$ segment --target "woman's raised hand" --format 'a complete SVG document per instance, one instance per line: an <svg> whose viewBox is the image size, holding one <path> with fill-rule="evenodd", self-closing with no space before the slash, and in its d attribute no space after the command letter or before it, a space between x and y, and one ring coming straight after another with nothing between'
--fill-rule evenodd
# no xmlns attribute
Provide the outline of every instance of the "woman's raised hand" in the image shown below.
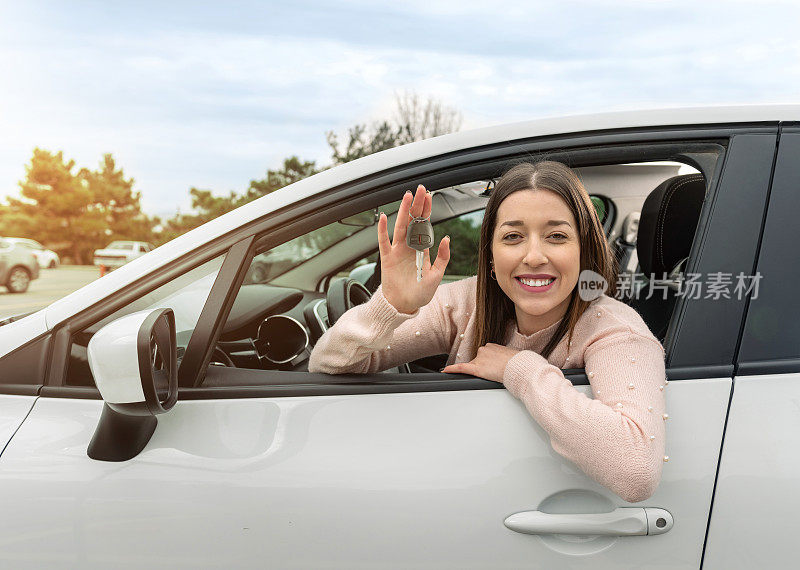
<svg viewBox="0 0 800 570"><path fill-rule="evenodd" d="M423 186L419 185L414 196L410 191L405 194L398 210L393 237L393 244L389 240L387 216L381 212L378 223L378 237L381 265L381 280L383 295L399 312L410 314L430 302L441 281L450 258L449 235L441 240L435 262L431 264L429 250L425 250L422 280L417 282L416 259L416 251L406 244L406 234L411 217L429 217L432 209L432 197Z"/></svg>

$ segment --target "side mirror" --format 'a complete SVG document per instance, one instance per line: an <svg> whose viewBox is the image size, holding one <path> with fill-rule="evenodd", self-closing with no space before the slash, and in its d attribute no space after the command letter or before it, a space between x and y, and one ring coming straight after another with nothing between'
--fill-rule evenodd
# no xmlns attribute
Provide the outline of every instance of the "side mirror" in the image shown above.
<svg viewBox="0 0 800 570"><path fill-rule="evenodd" d="M149 441L157 424L156 415L167 412L176 403L178 394L177 355L175 320L172 308L136 312L109 323L93 335L88 346L89 365L97 386L105 402L100 420L87 451L90 458L107 461L123 461L135 457Z"/></svg>

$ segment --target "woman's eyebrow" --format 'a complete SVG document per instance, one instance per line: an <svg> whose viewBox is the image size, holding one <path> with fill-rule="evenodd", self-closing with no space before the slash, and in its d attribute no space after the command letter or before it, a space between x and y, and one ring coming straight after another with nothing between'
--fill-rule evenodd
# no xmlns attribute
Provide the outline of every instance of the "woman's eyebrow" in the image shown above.
<svg viewBox="0 0 800 570"><path fill-rule="evenodd" d="M511 220L503 222L500 226L502 227L506 225L514 227L517 226L525 226L524 222L520 220ZM548 220L546 223L547 226L553 226L564 225L571 226L568 221L562 220Z"/></svg>

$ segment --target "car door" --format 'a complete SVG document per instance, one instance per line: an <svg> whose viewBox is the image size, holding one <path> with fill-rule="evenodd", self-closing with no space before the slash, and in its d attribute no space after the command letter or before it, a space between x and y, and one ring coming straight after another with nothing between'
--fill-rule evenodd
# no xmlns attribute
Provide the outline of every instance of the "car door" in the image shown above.
<svg viewBox="0 0 800 570"><path fill-rule="evenodd" d="M513 568L538 567L611 568L635 567L700 568L732 381L734 355L745 307L744 299L686 299L678 303L668 333L667 454L660 486L650 499L631 505L593 481L552 449L547 434L503 387L481 380L430 374L383 374L368 378L335 378L301 372L243 370L215 367L204 370L208 387L184 388L174 409L162 416L148 445L135 458L117 463L91 460L85 454L104 405L93 388L68 386L55 369L32 410L0 459L0 501L15 513L0 522L0 560L20 566L50 564L87 568L162 565L173 567L386 567ZM713 141L727 148L712 171L708 197L694 243L688 270L702 274L752 269L756 250L750 237L760 229L775 146L776 129L761 125L749 128L695 130L667 129L630 133L574 136L504 145L497 153L617 144L635 151L642 141ZM228 312L252 249L244 239L229 254L216 280L194 329L207 356L217 334L214 316ZM276 216L262 238L277 245L302 227L354 212L342 202L310 202ZM667 533L627 536L587 532L584 521L603 520L619 507L636 517L666 512L673 524ZM515 532L503 523L511 514L535 512L564 516L536 535ZM398 175L397 184L416 178L436 180L437 173L413 167ZM469 165L475 156L465 152L429 169ZM584 373L567 374L577 390L592 396ZM184 360L202 368L203 357L189 346ZM391 199L401 190L367 181Z"/></svg>
<svg viewBox="0 0 800 570"><path fill-rule="evenodd" d="M800 278L800 268L794 248L800 241L800 225L796 222L800 209L800 128L786 124L781 132L769 204L755 274L760 275L759 288L751 295L740 349L738 353L736 374L710 527L704 568L784 567L795 557L794 543L796 526L794 516L800 506L796 490L800 469L796 454L800 424L800 328L797 317L800 313L800 301L793 286Z"/></svg>

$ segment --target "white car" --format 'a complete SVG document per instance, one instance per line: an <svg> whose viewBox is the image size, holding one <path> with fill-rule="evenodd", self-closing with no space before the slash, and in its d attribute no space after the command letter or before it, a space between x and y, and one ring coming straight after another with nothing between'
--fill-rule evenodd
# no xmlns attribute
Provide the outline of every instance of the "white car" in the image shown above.
<svg viewBox="0 0 800 570"><path fill-rule="evenodd" d="M59 256L53 251L45 248L42 244L35 240L26 238L3 238L9 241L26 245L31 249L33 254L36 258L37 262L41 268L56 268L60 263Z"/></svg>
<svg viewBox="0 0 800 570"><path fill-rule="evenodd" d="M110 270L116 269L129 262L148 253L154 249L153 245L145 242L135 241L114 241L104 248L94 251L93 265L98 266L102 266Z"/></svg>
<svg viewBox="0 0 800 570"><path fill-rule="evenodd" d="M0 567L448 568L705 568L793 567L796 559L794 514L799 511L798 404L800 396L800 299L794 291L800 268L788 245L800 242L800 111L800 107L706 108L603 114L527 122L447 135L385 151L317 174L219 217L27 317L2 321L0 338ZM380 275L337 281L355 268L377 263L376 209L393 215L404 191L422 183L434 193L436 241L447 231L453 238L452 273L469 275L482 211L492 181L516 161L544 157L575 167L596 204L630 286L624 300L636 308L663 343L667 354L667 461L654 495L631 504L591 479L553 449L546 432L502 385L471 377L438 373L443 358L430 356L380 374L332 376L307 372L308 354L318 336L348 308L368 298ZM592 397L584 369L564 370L575 390ZM750 278L748 290L735 288L739 274ZM253 263L267 263L253 280Z"/></svg>

